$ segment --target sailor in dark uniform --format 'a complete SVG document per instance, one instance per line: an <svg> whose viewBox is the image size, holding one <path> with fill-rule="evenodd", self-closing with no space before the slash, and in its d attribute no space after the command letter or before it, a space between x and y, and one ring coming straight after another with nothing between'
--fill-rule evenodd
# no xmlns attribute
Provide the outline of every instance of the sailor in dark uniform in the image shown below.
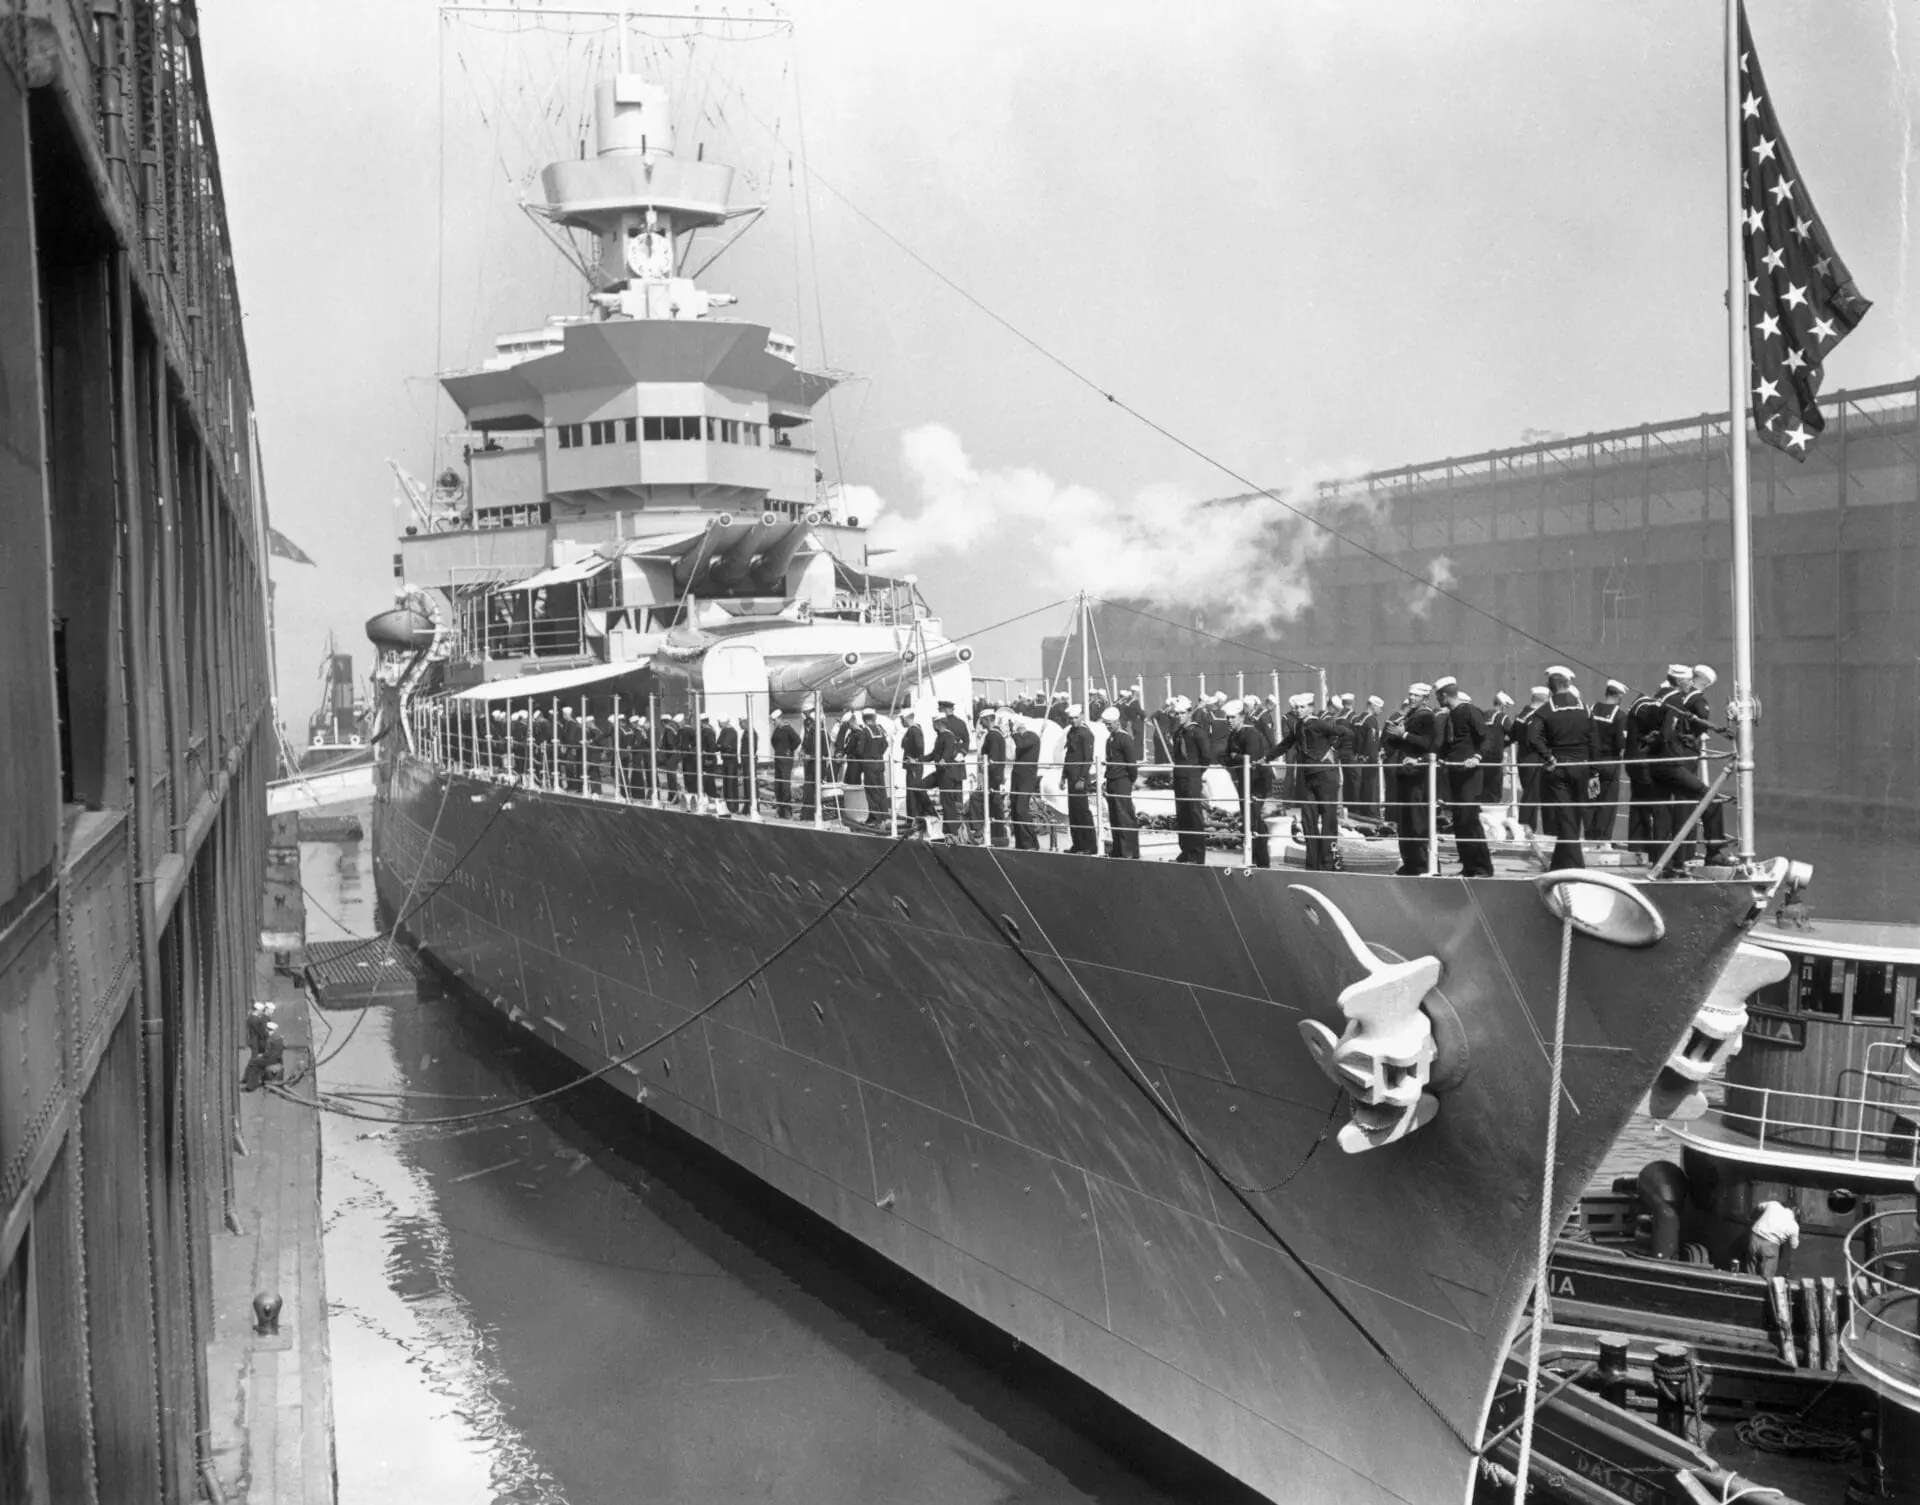
<svg viewBox="0 0 1920 1505"><path fill-rule="evenodd" d="M891 817L887 775L890 741L876 711L869 707L861 713L860 723L852 743L866 808L867 824L884 827Z"/></svg>
<svg viewBox="0 0 1920 1505"><path fill-rule="evenodd" d="M1482 748L1482 777L1481 804L1505 806L1509 801L1505 750L1512 744L1513 699L1505 690L1495 692L1493 710L1486 715L1486 734Z"/></svg>
<svg viewBox="0 0 1920 1505"><path fill-rule="evenodd" d="M828 771L829 751L829 734L819 714L817 700L809 694L800 731L801 780L800 819L811 819L817 810L824 818L826 812L824 785Z"/></svg>
<svg viewBox="0 0 1920 1505"><path fill-rule="evenodd" d="M801 744L800 731L792 720L783 718L774 726L771 737L775 807L780 818L793 819L795 806L794 775L795 758Z"/></svg>
<svg viewBox="0 0 1920 1505"><path fill-rule="evenodd" d="M999 726L997 708L990 706L980 711L981 735L981 756L986 794L987 838L992 845L1005 846L1010 841L1006 789L1009 749L1006 735Z"/></svg>
<svg viewBox="0 0 1920 1505"><path fill-rule="evenodd" d="M1691 688L1691 665L1669 663L1663 683L1651 693L1636 697L1626 710L1625 768L1628 784L1628 848L1651 862L1657 859L1671 833L1666 791L1658 777L1668 704L1682 702Z"/></svg>
<svg viewBox="0 0 1920 1505"><path fill-rule="evenodd" d="M1529 703L1515 717L1508 733L1516 750L1516 769L1519 785L1519 821L1533 834L1540 834L1542 827L1541 760L1535 749L1532 725L1549 703L1551 691L1547 685L1531 686Z"/></svg>
<svg viewBox="0 0 1920 1505"><path fill-rule="evenodd" d="M1125 725L1122 709L1110 705L1101 715L1107 731L1104 783L1110 835L1110 855L1117 858L1138 858L1140 854L1138 821L1131 794L1138 771L1138 759L1133 740Z"/></svg>
<svg viewBox="0 0 1920 1505"><path fill-rule="evenodd" d="M928 818L934 814L933 800L927 792L930 778L926 770L927 745L925 730L919 725L913 707L907 707L900 712L903 729L901 736L902 769L906 795L906 812L913 832L924 836L928 830Z"/></svg>
<svg viewBox="0 0 1920 1505"><path fill-rule="evenodd" d="M698 743L701 775L701 790L706 799L717 804L724 799L718 730L711 715L703 715L700 719Z"/></svg>
<svg viewBox="0 0 1920 1505"><path fill-rule="evenodd" d="M1149 721L1145 753L1148 761L1160 765L1171 765L1174 760L1174 741L1180 718L1174 709L1175 701L1170 699L1154 711Z"/></svg>
<svg viewBox="0 0 1920 1505"><path fill-rule="evenodd" d="M628 800L645 798L649 789L648 768L651 743L645 718L631 713L620 719L620 741L615 770L619 797Z"/></svg>
<svg viewBox="0 0 1920 1505"><path fill-rule="evenodd" d="M1225 763L1239 796L1242 829L1251 834L1252 862L1256 868L1270 868L1269 836L1264 811L1265 801L1271 789L1271 759L1273 747L1259 727L1246 717L1244 702L1233 700L1223 706L1229 729L1224 750Z"/></svg>
<svg viewBox="0 0 1920 1505"><path fill-rule="evenodd" d="M1098 855L1096 828L1091 802L1093 791L1092 765L1094 760L1095 742L1082 705L1076 703L1068 707L1069 723L1063 753L1063 779L1067 794L1068 816L1071 837L1070 852L1083 855Z"/></svg>
<svg viewBox="0 0 1920 1505"><path fill-rule="evenodd" d="M1021 850L1038 850L1038 842L1034 819L1034 803L1039 798L1041 737L1027 720L1015 722L1009 741L1010 757L1009 774L1010 812L1013 846Z"/></svg>
<svg viewBox="0 0 1920 1505"><path fill-rule="evenodd" d="M1436 751L1438 733L1434 710L1428 702L1433 687L1424 681L1410 684L1408 698L1400 714L1388 722L1382 733L1382 744L1390 767L1388 777L1389 815L1398 830L1401 862L1396 875L1423 875L1431 872L1428 835L1430 828L1427 758Z"/></svg>
<svg viewBox="0 0 1920 1505"><path fill-rule="evenodd" d="M1591 708L1598 766L1586 817L1585 834L1588 841L1611 843L1618 814L1617 797L1621 760L1626 748L1627 721L1623 701L1627 687L1616 679L1608 679L1602 699Z"/></svg>
<svg viewBox="0 0 1920 1505"><path fill-rule="evenodd" d="M966 722L955 714L953 700L938 700L937 705L938 714L932 724L935 740L933 751L943 833L950 842L964 843L967 839L964 804L966 757L970 749L970 736Z"/></svg>
<svg viewBox="0 0 1920 1505"><path fill-rule="evenodd" d="M1669 838L1679 833L1709 789L1698 768L1704 734L1714 729L1712 710L1706 692L1718 679L1712 667L1702 664L1691 667L1691 685L1684 697L1668 704L1663 729L1663 755L1669 760L1657 766L1657 780L1668 796ZM1724 797L1716 797L1707 806L1690 837L1677 848L1666 872L1676 872L1695 854L1696 836L1706 842L1705 858L1709 863L1723 859L1729 850L1724 827Z"/></svg>
<svg viewBox="0 0 1920 1505"><path fill-rule="evenodd" d="M1194 713L1192 702L1186 696L1178 696L1170 703L1176 718L1171 742L1172 778L1179 849L1178 862L1199 865L1206 863L1206 832L1204 776L1211 759L1206 732Z"/></svg>
<svg viewBox="0 0 1920 1505"><path fill-rule="evenodd" d="M1492 877L1494 869L1481 821L1483 747L1487 736L1485 719L1468 697L1463 696L1453 675L1435 681L1435 692L1445 710L1445 722L1438 722L1442 786L1452 826L1463 877Z"/></svg>
<svg viewBox="0 0 1920 1505"><path fill-rule="evenodd" d="M1548 670L1549 702L1529 721L1528 736L1541 768L1540 793L1545 831L1556 839L1548 870L1584 867L1583 836L1588 787L1597 762L1593 721L1572 681L1572 671L1557 665Z"/></svg>
<svg viewBox="0 0 1920 1505"><path fill-rule="evenodd" d="M1146 714L1137 689L1130 688L1120 691L1117 703L1122 727L1127 733L1139 755L1144 759L1148 756L1146 738Z"/></svg>
<svg viewBox="0 0 1920 1505"><path fill-rule="evenodd" d="M1338 809L1341 797L1341 771L1338 760L1343 724L1334 711L1317 711L1311 691L1293 695L1275 753L1286 755L1295 768L1294 794L1301 808L1306 869L1318 871L1333 870L1338 834Z"/></svg>
<svg viewBox="0 0 1920 1505"><path fill-rule="evenodd" d="M557 783L557 771L554 753L554 723L550 702L536 706L530 722L532 750L536 783L551 787Z"/></svg>
<svg viewBox="0 0 1920 1505"><path fill-rule="evenodd" d="M1384 818L1384 796L1382 785L1380 761L1384 720L1384 701L1379 695L1369 695L1363 709L1355 709L1355 754L1360 766L1358 808L1376 820Z"/></svg>

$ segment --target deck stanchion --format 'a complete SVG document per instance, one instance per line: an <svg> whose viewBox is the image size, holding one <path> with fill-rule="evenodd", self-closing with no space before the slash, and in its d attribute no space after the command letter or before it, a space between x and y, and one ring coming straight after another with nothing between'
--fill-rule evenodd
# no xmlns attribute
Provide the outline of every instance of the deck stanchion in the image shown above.
<svg viewBox="0 0 1920 1505"><path fill-rule="evenodd" d="M620 700L617 692L612 699L612 784L615 798L625 801L627 794L625 786L624 766L621 756L621 722Z"/></svg>
<svg viewBox="0 0 1920 1505"><path fill-rule="evenodd" d="M649 736L648 756L649 778L649 801L657 809L660 804L660 781L657 752L659 730L657 712L657 696L650 692L648 700Z"/></svg>
<svg viewBox="0 0 1920 1505"><path fill-rule="evenodd" d="M758 746L757 729L758 723L752 708L753 695L750 691L746 698L746 713L743 721L741 734L743 743L741 750L747 784L749 817L757 821L759 817L757 794L757 750Z"/></svg>
<svg viewBox="0 0 1920 1505"><path fill-rule="evenodd" d="M1252 812L1250 757L1243 754L1240 787L1243 830L1243 864L1248 867L1252 866Z"/></svg>
<svg viewBox="0 0 1920 1505"><path fill-rule="evenodd" d="M813 824L816 830L824 828L823 814L826 737L824 718L817 710L813 718L812 743L805 751L809 761L808 766L813 794Z"/></svg>
<svg viewBox="0 0 1920 1505"><path fill-rule="evenodd" d="M1427 855L1429 875L1440 874L1439 837L1437 824L1438 802L1437 784L1438 768L1438 755L1430 753L1427 759L1427 789L1428 851Z"/></svg>
<svg viewBox="0 0 1920 1505"><path fill-rule="evenodd" d="M884 754L888 823L888 832L890 839L898 839L897 816L895 801L894 774L895 763L893 739L889 737L888 746Z"/></svg>

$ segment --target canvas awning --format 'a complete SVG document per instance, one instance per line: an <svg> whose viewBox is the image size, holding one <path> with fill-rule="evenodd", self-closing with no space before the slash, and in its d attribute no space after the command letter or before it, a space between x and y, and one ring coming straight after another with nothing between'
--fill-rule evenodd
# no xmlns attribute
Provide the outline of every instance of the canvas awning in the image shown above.
<svg viewBox="0 0 1920 1505"><path fill-rule="evenodd" d="M550 568L512 585L509 589L520 591L540 589L546 587L583 581L610 567L613 561L593 552L571 563Z"/></svg>
<svg viewBox="0 0 1920 1505"><path fill-rule="evenodd" d="M649 665L644 661L625 661L613 663L587 665L573 668L488 681L452 695L448 699L460 701L502 701L544 697L551 694L573 690L645 672Z"/></svg>

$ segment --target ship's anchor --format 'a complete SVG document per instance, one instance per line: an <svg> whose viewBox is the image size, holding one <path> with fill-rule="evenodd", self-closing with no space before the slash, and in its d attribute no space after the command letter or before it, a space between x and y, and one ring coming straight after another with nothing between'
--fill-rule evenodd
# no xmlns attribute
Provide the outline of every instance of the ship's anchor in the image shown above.
<svg viewBox="0 0 1920 1505"><path fill-rule="evenodd" d="M1420 1005L1438 983L1443 964L1433 955L1409 961L1385 961L1361 938L1341 909L1323 893L1303 885L1289 886L1306 906L1314 932L1329 952L1341 988L1337 1000L1347 1023L1340 1036L1316 1020L1302 1020L1298 1028L1319 1069L1354 1099L1352 1118L1336 1135L1341 1148L1350 1155L1392 1143L1430 1122L1438 1112L1438 1099L1428 1090L1437 1053L1432 1022Z"/></svg>

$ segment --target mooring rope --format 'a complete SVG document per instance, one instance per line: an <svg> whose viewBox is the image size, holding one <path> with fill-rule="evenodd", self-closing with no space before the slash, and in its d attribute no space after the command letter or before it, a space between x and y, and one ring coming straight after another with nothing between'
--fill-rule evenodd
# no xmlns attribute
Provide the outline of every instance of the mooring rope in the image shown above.
<svg viewBox="0 0 1920 1505"><path fill-rule="evenodd" d="M1549 1291L1549 1263L1555 1234L1553 1215L1554 1177L1558 1140L1573 928L1572 905L1564 894L1554 1032L1551 1059L1547 1132L1543 1169L1537 1252L1537 1273L1530 1329L1526 1387L1513 1494L1516 1505L1526 1499L1534 1423L1537 1406L1542 1342Z"/></svg>

